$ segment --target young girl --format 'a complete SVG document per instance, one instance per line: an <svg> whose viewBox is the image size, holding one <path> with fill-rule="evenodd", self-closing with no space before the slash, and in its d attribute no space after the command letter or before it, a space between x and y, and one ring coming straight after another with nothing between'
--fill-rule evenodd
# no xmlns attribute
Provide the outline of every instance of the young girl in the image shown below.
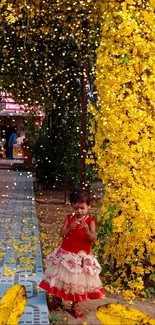
<svg viewBox="0 0 155 325"><path fill-rule="evenodd" d="M54 295L53 301L49 307L50 310L55 309L61 305L62 299L72 301L71 312L75 318L80 318L84 316L79 309L78 302L82 302L88 299L100 299L103 295L103 291L102 284L99 278L99 274L101 270L101 267L94 256L90 253L91 245L96 239L95 220L87 214L90 206L90 199L88 193L84 190L77 189L73 191L70 196L70 202L74 212L70 215L68 215L61 230L60 235L63 239L61 245L58 249L55 249L53 253L47 256L47 268L39 286L44 289L50 294Z"/></svg>

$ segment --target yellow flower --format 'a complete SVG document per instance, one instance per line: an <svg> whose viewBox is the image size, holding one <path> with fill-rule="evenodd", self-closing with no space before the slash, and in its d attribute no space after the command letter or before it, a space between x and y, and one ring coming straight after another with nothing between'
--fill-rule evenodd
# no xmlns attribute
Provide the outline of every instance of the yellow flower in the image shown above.
<svg viewBox="0 0 155 325"><path fill-rule="evenodd" d="M103 2L102 7L103 23L100 44L97 50L96 73L96 85L98 93L98 111L94 110L94 106L90 106L90 110L93 115L91 129L94 133L95 144L92 151L95 158L93 162L96 166L99 177L105 186L102 210L103 214L97 218L102 227L102 235L98 239L96 247L101 254L101 248L104 243L104 264L108 263L110 257L112 266L116 261L116 273L110 277L112 283L115 277L117 283L116 275L118 270L118 277L121 281L118 285L120 290L123 283L131 289L124 294L124 298L132 302L137 295L142 293L144 288L143 278L154 273L155 251L152 238L155 234L155 193L154 189L155 167L154 157L155 139L155 121L154 117L155 101L155 49L153 40L155 39L155 17L154 12L155 6L154 1L150 0L148 7L144 8L142 0L138 1L139 5L131 0L125 0L119 4L115 0L108 3ZM146 258L150 265L149 269L145 267ZM111 205L115 206L114 212L109 210ZM115 291L114 287L110 287L110 292ZM130 272L131 282L128 278ZM108 274L109 269L104 275Z"/></svg>

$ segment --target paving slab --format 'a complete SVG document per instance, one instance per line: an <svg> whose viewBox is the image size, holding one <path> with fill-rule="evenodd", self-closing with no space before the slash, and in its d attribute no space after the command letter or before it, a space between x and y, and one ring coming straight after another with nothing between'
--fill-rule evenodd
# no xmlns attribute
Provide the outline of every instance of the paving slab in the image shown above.
<svg viewBox="0 0 155 325"><path fill-rule="evenodd" d="M23 284L26 288L27 295L28 299L26 308L19 323L25 325L48 325L49 323L48 311L45 292L38 288L38 286L43 274L43 269L41 252L39 234L38 223L34 196L32 176L30 172L20 172L9 170L0 170L0 254L0 299L8 287L18 283Z"/></svg>

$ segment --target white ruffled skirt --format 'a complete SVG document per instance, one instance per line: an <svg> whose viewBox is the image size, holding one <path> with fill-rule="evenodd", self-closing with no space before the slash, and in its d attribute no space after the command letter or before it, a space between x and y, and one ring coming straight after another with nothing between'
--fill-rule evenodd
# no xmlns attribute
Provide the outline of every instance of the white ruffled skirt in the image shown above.
<svg viewBox="0 0 155 325"><path fill-rule="evenodd" d="M83 251L81 251L77 254L67 251L61 248L58 248L48 255L46 259L47 267L45 273L41 282L39 286L44 289L50 294L53 294L65 300L70 300L74 302L83 301L90 299L100 299L103 295L103 289L101 281L99 277L99 273L101 272L101 267L95 257L91 254L87 254Z"/></svg>

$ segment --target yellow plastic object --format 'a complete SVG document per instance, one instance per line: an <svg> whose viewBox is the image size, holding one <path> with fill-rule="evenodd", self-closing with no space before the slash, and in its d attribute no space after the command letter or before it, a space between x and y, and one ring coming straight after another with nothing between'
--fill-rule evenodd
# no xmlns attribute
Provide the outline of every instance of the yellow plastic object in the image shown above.
<svg viewBox="0 0 155 325"><path fill-rule="evenodd" d="M98 308L96 314L97 318L100 320L103 325L155 325L155 319L154 319L142 312L133 308L130 308L120 304L106 304L106 305L99 307Z"/></svg>
<svg viewBox="0 0 155 325"><path fill-rule="evenodd" d="M25 286L18 284L17 284L7 289L1 300L0 305L0 325L17 325L19 321L21 316L24 311L26 305L27 299Z"/></svg>

